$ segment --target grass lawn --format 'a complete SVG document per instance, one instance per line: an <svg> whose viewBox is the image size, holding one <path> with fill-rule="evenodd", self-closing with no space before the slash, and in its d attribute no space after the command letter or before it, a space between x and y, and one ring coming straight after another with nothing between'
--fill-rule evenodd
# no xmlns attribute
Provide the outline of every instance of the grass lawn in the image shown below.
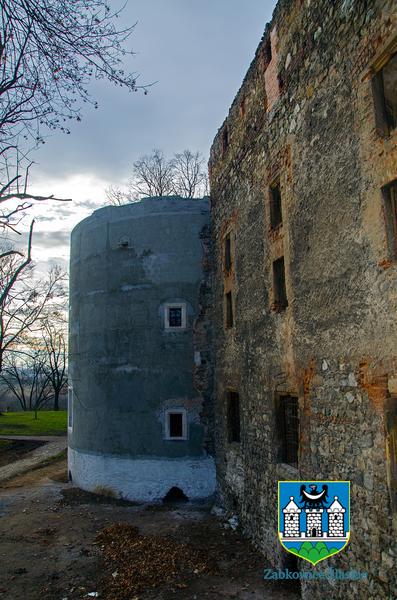
<svg viewBox="0 0 397 600"><path fill-rule="evenodd" d="M34 417L34 412L11 412L0 414L0 435L26 435L39 436L62 435L67 433L67 411L43 411L37 412L37 421Z"/></svg>

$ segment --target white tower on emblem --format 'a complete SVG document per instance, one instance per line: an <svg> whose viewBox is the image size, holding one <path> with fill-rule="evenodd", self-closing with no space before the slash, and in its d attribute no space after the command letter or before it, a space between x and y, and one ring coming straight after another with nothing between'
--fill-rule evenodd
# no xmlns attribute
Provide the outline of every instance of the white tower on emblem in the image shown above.
<svg viewBox="0 0 397 600"><path fill-rule="evenodd" d="M325 511L321 508L314 508L310 509L305 509L306 515L306 530L307 537L311 537L314 538L318 537L322 537L322 513Z"/></svg>
<svg viewBox="0 0 397 600"><path fill-rule="evenodd" d="M283 510L284 518L284 537L293 538L300 538L300 516L301 510L294 501L293 496L290 496L290 501L287 505Z"/></svg>
<svg viewBox="0 0 397 600"><path fill-rule="evenodd" d="M328 516L328 537L343 537L344 533L344 516L345 510L338 500L336 495L333 502L327 510Z"/></svg>

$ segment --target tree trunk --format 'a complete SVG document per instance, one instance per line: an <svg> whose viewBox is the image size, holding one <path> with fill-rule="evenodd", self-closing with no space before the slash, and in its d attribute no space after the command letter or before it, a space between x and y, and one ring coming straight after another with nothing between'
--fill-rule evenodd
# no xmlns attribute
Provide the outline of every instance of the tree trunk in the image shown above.
<svg viewBox="0 0 397 600"><path fill-rule="evenodd" d="M54 400L53 409L55 411L59 411L59 390L55 390L54 396Z"/></svg>

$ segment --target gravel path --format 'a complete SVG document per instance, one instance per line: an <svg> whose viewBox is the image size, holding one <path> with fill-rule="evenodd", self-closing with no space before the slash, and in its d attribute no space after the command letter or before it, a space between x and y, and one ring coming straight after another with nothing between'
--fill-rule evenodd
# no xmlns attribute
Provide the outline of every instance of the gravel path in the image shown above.
<svg viewBox="0 0 397 600"><path fill-rule="evenodd" d="M43 462L57 455L67 448L67 437L65 436L53 438L18 436L0 436L0 439L27 440L37 441L52 440L47 443L27 454L25 458L14 462L0 468L0 483L5 481L13 477L24 473Z"/></svg>
<svg viewBox="0 0 397 600"><path fill-rule="evenodd" d="M55 441L65 441L67 444L67 435L57 436L34 436L12 435L0 435L0 440L5 440L28 441L46 441L50 442Z"/></svg>

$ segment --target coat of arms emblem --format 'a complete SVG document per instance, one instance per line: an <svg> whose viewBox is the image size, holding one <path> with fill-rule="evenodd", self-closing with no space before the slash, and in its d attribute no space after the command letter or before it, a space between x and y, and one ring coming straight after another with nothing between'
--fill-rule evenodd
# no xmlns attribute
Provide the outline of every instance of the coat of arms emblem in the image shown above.
<svg viewBox="0 0 397 600"><path fill-rule="evenodd" d="M350 535L350 481L278 481L278 533L281 544L288 551L309 562L314 565L330 556L339 552L347 545Z"/></svg>

